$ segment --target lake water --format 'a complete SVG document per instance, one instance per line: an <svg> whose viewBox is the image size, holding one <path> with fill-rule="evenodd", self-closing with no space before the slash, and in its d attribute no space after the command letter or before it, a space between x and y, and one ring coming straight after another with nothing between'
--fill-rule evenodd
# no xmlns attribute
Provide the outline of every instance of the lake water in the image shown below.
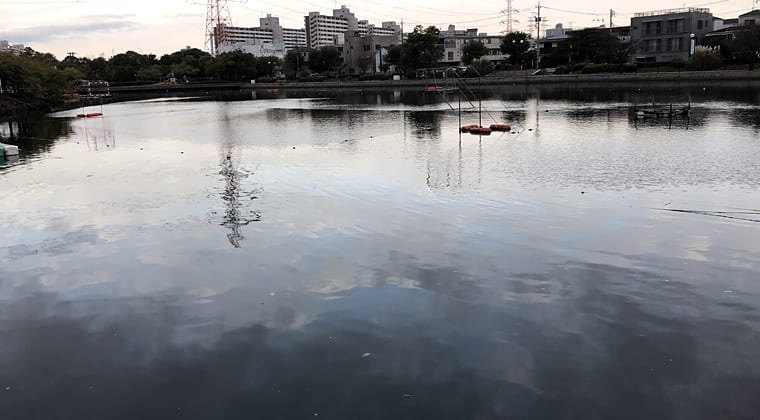
<svg viewBox="0 0 760 420"><path fill-rule="evenodd" d="M2 141L20 145L21 157L0 165L0 411L2 419L401 419L754 419L760 408L760 85L720 87L696 85L658 88L659 97L692 98L691 119L637 119L630 107L655 93L644 88L503 88L484 95L482 123L511 123L513 132L481 137L459 133L458 97L452 93L388 91L266 93L239 98L160 99L104 105L104 118L75 119L76 110L0 125ZM478 123L477 102L463 101L462 124Z"/></svg>

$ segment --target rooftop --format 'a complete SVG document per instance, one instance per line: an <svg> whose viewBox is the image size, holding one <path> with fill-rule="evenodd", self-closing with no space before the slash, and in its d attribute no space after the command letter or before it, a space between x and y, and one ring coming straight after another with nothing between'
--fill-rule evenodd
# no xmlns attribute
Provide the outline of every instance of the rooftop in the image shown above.
<svg viewBox="0 0 760 420"><path fill-rule="evenodd" d="M664 15L670 14L691 13L710 13L710 8L700 8L686 7L684 8L668 9L640 12L635 13L633 17L644 17Z"/></svg>

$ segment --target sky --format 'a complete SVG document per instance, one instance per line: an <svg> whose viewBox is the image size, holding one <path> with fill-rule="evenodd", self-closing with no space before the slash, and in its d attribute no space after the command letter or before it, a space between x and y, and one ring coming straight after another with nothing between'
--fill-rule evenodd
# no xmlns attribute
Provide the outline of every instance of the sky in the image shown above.
<svg viewBox="0 0 760 420"><path fill-rule="evenodd" d="M74 51L78 57L108 57L129 50L160 55L176 51L187 46L204 48L206 0L0 0L0 40L5 39L13 44L21 43L43 52L50 52L60 59ZM231 0L228 3L233 24L237 26L258 26L258 19L269 14L279 17L282 26L292 28L303 27L305 15L312 11L328 14L345 3L357 17L378 25L383 21L403 21L405 31L411 31L415 25L434 25L443 29L454 23L458 29L478 28L481 33L498 34L505 31L507 0L460 1L444 0L418 0L414 1L382 0L330 1L322 0ZM558 23L575 28L609 25L609 8L615 9L614 26L626 26L634 12L684 7L707 7L718 17L731 18L760 6L760 0L698 0L694 4L676 0L640 0L634 5L631 1L614 0L604 3L588 0L543 0L541 14L545 19L543 29L554 27ZM536 0L513 0L513 30L535 31L534 17L538 8Z"/></svg>

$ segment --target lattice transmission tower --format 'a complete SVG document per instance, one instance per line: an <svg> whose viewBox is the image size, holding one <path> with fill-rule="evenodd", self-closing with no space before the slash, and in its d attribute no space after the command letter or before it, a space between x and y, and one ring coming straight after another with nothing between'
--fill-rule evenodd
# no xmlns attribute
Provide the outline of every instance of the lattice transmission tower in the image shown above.
<svg viewBox="0 0 760 420"><path fill-rule="evenodd" d="M513 32L513 24L520 22L513 16L520 12L512 6L513 0L506 0L507 6L508 7L500 11L500 13L504 19L499 22L505 25L505 30L501 31L504 33L509 33Z"/></svg>
<svg viewBox="0 0 760 420"><path fill-rule="evenodd" d="M227 0L207 0L206 30L205 39L206 44L206 48L213 56L217 55L220 45L229 42L229 36L226 27L232 27L232 22L228 5Z"/></svg>

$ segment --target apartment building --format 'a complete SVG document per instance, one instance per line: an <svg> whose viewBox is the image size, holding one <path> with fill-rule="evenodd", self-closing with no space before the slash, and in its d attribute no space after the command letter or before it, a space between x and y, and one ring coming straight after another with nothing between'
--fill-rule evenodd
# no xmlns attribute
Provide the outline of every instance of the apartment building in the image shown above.
<svg viewBox="0 0 760 420"><path fill-rule="evenodd" d="M738 16L738 26L747 26L760 25L760 9L756 9Z"/></svg>
<svg viewBox="0 0 760 420"><path fill-rule="evenodd" d="M354 33L348 32L343 49L343 60L344 64L341 71L348 74L365 73L377 73L382 71L384 57L388 54L388 50L392 47L400 44L399 37L394 33L387 35L371 35L361 36L358 32Z"/></svg>
<svg viewBox="0 0 760 420"><path fill-rule="evenodd" d="M326 46L344 46L348 32L351 37L362 37L370 35L379 36L397 36L400 40L401 34L401 29L394 21L384 22L379 27L371 24L366 20L360 20L343 4L339 9L334 9L331 15L323 15L318 12L310 12L308 16L304 16L307 46L315 49Z"/></svg>
<svg viewBox="0 0 760 420"><path fill-rule="evenodd" d="M222 53L236 51L240 51L252 54L257 57L275 57L283 59L287 51L283 43L273 43L269 41L264 41L260 39L249 39L241 42L229 43L222 43L218 48L217 52Z"/></svg>
<svg viewBox="0 0 760 420"><path fill-rule="evenodd" d="M242 48L242 50L260 51L275 49L279 50L283 48L287 51L306 46L306 33L304 29L300 28L294 29L288 28L284 28L280 25L278 17L274 17L270 14L263 18L260 18L260 23L259 27L251 27L223 26L223 31L226 35L226 42L233 45L221 46L217 46L217 51L222 52L241 48L235 48L235 44L244 44L250 46L260 46L266 44L271 44L271 49L269 46L262 49L257 47L253 48Z"/></svg>
<svg viewBox="0 0 760 420"><path fill-rule="evenodd" d="M688 8L650 11L635 13L631 20L630 37L635 47L635 51L632 58L636 62L655 62L678 60L687 60L691 54L691 38L693 37L697 46L703 42L705 34L713 30L713 16L708 8Z"/></svg>
<svg viewBox="0 0 760 420"><path fill-rule="evenodd" d="M348 30L348 23L345 19L333 16L322 15L318 12L311 12L305 18L305 23L307 46L314 49L329 46L341 45L345 40L345 34Z"/></svg>
<svg viewBox="0 0 760 420"><path fill-rule="evenodd" d="M485 58L495 64L505 63L508 57L502 53L500 49L503 36L499 35L489 35L486 33L478 33L478 28L463 30L457 30L454 25L449 25L448 29L439 33L441 39L444 47L444 55L440 62L443 65L448 65L455 66L461 64L462 60L462 48L468 42L475 40L482 42L488 50Z"/></svg>
<svg viewBox="0 0 760 420"><path fill-rule="evenodd" d="M6 40L0 40L0 53L8 53L16 55L19 55L23 53L26 47L22 44L11 44Z"/></svg>

